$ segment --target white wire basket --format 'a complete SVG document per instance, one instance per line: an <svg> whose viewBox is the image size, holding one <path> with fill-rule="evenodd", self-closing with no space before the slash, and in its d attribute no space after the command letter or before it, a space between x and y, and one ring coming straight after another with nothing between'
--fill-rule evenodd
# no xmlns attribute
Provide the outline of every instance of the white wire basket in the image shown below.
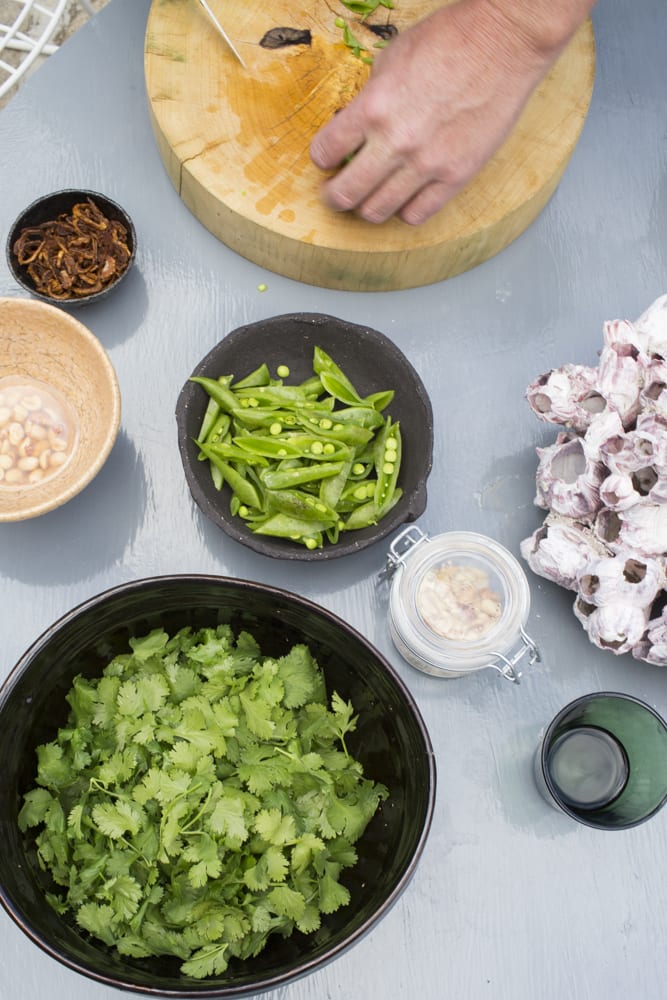
<svg viewBox="0 0 667 1000"><path fill-rule="evenodd" d="M72 0L0 0L0 98L16 85L40 56L53 54L57 47L51 41ZM91 16L95 10L88 0L77 0Z"/></svg>

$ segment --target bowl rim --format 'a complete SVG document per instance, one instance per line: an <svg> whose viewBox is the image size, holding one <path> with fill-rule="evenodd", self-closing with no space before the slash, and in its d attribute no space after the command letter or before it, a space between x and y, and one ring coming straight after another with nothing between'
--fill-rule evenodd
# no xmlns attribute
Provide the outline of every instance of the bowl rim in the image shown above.
<svg viewBox="0 0 667 1000"><path fill-rule="evenodd" d="M74 316L60 309L52 303L19 296L0 297L0 309L7 310L22 308L39 314L46 310L77 337L86 342L94 354L100 370L104 375L111 395L111 409L103 442L94 459L74 482L67 482L66 478L62 480L62 487L58 490L59 476L52 478L53 490L43 501L4 512L0 510L0 524L27 520L47 513L63 505L83 490L97 475L105 463L115 443L120 426L122 402L118 377L109 355L101 342L90 329Z"/></svg>
<svg viewBox="0 0 667 1000"><path fill-rule="evenodd" d="M367 324L359 323L323 312L302 311L273 315L236 327L215 343L197 363L182 386L175 405L179 452L186 480L194 501L203 514L232 539L265 556L296 561L321 562L354 554L384 539L403 524L413 522L422 515L427 506L427 482L432 470L434 441L432 404L422 378L410 359L390 337ZM192 444L186 433L186 422L189 409L196 397L199 387L191 381L192 376L205 374L213 359L226 345L232 349L240 347L245 337L256 331L290 322L311 325L314 334L325 323L336 323L341 332L362 334L366 340L372 342L413 378L416 396L425 413L425 425L423 439L423 460L419 477L412 491L369 532L368 528L350 532L348 539L324 544L322 548L314 549L283 539L253 534L238 517L233 517L226 512L222 503L214 504L204 486L199 467L206 463L194 463L189 450ZM219 496L227 498L228 494L224 487Z"/></svg>
<svg viewBox="0 0 667 1000"><path fill-rule="evenodd" d="M393 890L378 908L348 937L318 956L301 964L297 972L281 973L268 978L260 985L207 987L202 979L202 989L161 989L129 983L98 972L73 958L63 954L32 928L17 907L7 895L2 881L0 881L0 905L34 944L62 965L89 979L133 993L177 1000L201 1000L206 997L224 1000L261 994L296 981L327 965L349 949L370 932L395 904L410 883L423 853L431 829L435 808L437 777L435 751L423 716L410 689L387 659L361 632L328 609L301 595L273 585L251 580L212 574L184 573L159 575L132 580L117 584L86 599L63 614L40 634L24 652L0 686L0 713L8 698L34 658L56 634L79 616L108 599L158 585L201 583L228 585L240 590L255 591L288 600L339 627L367 649L396 686L418 729L423 745L428 784L424 818L417 842L409 862Z"/></svg>
<svg viewBox="0 0 667 1000"><path fill-rule="evenodd" d="M85 188L62 188L37 197L18 214L10 225L5 245L5 252L7 264L12 276L19 286L31 295L45 303L62 308L75 308L99 301L117 287L130 271L135 261L137 248L136 228L131 217L125 208L112 198L102 192ZM13 252L13 245L23 225L25 217L41 206L45 205L54 198L71 196L72 201L79 198L87 198L96 199L113 208L122 219L128 230L130 237L130 258L125 269L113 282L101 290L90 295L65 299L56 299L38 291L30 280L26 279L20 271Z"/></svg>

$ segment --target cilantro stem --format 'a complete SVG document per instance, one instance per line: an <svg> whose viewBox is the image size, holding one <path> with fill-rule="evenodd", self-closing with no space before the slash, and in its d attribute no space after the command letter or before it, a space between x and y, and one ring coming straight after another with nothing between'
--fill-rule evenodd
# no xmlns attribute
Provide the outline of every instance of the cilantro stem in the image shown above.
<svg viewBox="0 0 667 1000"><path fill-rule="evenodd" d="M213 787L210 787L205 800L198 811L187 824L181 827L181 834L186 833L192 825L199 821L205 812L210 802L213 791ZM203 788L203 785L199 784L185 794L190 794Z"/></svg>

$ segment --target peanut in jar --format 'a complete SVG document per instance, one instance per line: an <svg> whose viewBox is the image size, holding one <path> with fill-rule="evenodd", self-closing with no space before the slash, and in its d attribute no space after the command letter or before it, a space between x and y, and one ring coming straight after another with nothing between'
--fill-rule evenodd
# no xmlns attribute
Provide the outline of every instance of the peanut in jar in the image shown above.
<svg viewBox="0 0 667 1000"><path fill-rule="evenodd" d="M64 468L74 452L78 438L78 424L71 406L59 392L47 384L31 377L17 375L0 378L0 489L35 486L49 480Z"/></svg>

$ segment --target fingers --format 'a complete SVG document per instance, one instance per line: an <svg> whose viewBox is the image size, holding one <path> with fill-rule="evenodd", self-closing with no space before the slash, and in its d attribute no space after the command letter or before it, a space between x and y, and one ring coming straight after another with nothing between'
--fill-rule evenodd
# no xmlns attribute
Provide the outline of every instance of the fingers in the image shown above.
<svg viewBox="0 0 667 1000"><path fill-rule="evenodd" d="M432 182L421 189L413 198L408 201L396 212L404 223L414 226L421 225L434 215L460 190L463 185L452 186L441 182Z"/></svg>
<svg viewBox="0 0 667 1000"><path fill-rule="evenodd" d="M367 142L337 174L323 185L323 196L327 204L336 211L347 211L357 209L368 200L372 216L378 215L376 221L382 221L386 217L383 213L383 200L381 194L375 209L373 202L374 192L383 190L390 184L399 166L397 158L385 147L379 143Z"/></svg>
<svg viewBox="0 0 667 1000"><path fill-rule="evenodd" d="M437 176L436 172L417 159L372 139L365 143L349 163L323 185L322 194L327 205L337 211L352 211L370 223L379 224L396 215L409 225L419 225L427 220L461 189L468 176L451 171L449 176Z"/></svg>
<svg viewBox="0 0 667 1000"><path fill-rule="evenodd" d="M336 169L344 162L346 158L353 155L362 145L364 141L364 133L362 127L356 120L350 106L330 121L315 135L310 146L310 153L313 163L322 170L329 170Z"/></svg>

